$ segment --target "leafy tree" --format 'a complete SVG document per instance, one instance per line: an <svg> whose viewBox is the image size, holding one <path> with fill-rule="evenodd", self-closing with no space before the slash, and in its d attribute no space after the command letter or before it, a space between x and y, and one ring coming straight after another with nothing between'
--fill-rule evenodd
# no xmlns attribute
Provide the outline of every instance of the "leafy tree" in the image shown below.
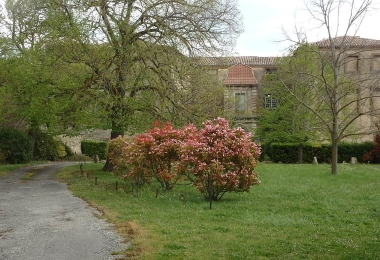
<svg viewBox="0 0 380 260"><path fill-rule="evenodd" d="M193 2L167 0L151 1L104 0L100 1L68 1L52 0L48 1L8 0L5 5L8 12L5 20L8 36L12 41L14 50L23 54L33 49L36 56L43 57L43 63L56 64L58 71L64 72L67 67L80 69L85 77L81 84L67 84L68 78L59 82L55 98L66 94L77 102L76 109L71 110L64 104L67 114L74 114L82 105L88 112L94 109L104 117L103 126L113 130L112 137L123 134L131 123L130 119L136 111L150 112L154 115L161 114L153 96L167 97L178 89L178 84L185 86L180 81L188 81L196 69L188 58L189 56L222 52L232 45L240 30L239 12L236 6L236 1L211 1L205 0ZM184 112L187 102L179 105L172 103L178 110L181 106ZM210 82L205 87L210 86Z"/></svg>
<svg viewBox="0 0 380 260"><path fill-rule="evenodd" d="M156 118L160 118L161 121L171 121L175 126L180 127L192 123L199 127L205 120L215 118L224 113L224 87L215 77L208 75L208 69L201 66L196 66L192 63L184 62L180 68L185 72L177 72L176 75L185 75L189 80L178 80L179 87L171 89L171 90L158 104Z"/></svg>
<svg viewBox="0 0 380 260"><path fill-rule="evenodd" d="M332 174L338 174L338 144L343 138L372 133L376 129L368 128L357 129L356 123L365 117L369 117L378 114L378 110L373 105L372 100L378 97L375 91L379 78L377 74L369 73L348 76L344 74L348 50L353 50L358 54L364 50L353 48L356 37L352 37L348 34L356 34L366 14L370 11L373 4L373 0L358 1L332 0L313 0L307 2L307 9L311 17L318 23L318 28L324 28L327 38L323 43L326 48L322 48L317 43L310 48L310 52L314 52L316 64L320 67L316 72L311 73L300 68L291 72L294 77L307 78L313 83L309 85L309 92L314 98L306 98L295 91L286 87L287 85L283 84L285 90L314 114L318 119L325 132L329 134L332 147ZM286 34L287 39L292 41L296 47L304 44L305 40L302 33L298 32L298 38L294 40ZM344 12L348 14L346 18L339 15ZM342 32L342 37L336 37Z"/></svg>
<svg viewBox="0 0 380 260"><path fill-rule="evenodd" d="M309 77L295 76L294 72L302 70L306 74L316 73L319 65L315 63L316 54L310 51L311 46L305 44L288 53L289 55L281 59L278 64L278 70L265 76L264 82L263 93L269 93L272 98L276 99L277 108L266 108L262 107L260 111L260 116L258 120L258 127L255 134L267 148L270 143L298 143L299 163L303 161L302 157L303 145L308 141L316 139L317 132L319 131L318 122L314 114L301 104L289 93L294 93L306 100L312 100L315 93L310 92L310 85L314 84L313 80Z"/></svg>
<svg viewBox="0 0 380 260"><path fill-rule="evenodd" d="M35 115L41 115L41 120L52 128L59 122L63 129L99 128L112 129L111 139L121 135L128 130L134 132L144 128L157 117L162 121L175 119L175 125L191 122L198 124L205 119L215 115L220 107L220 90L216 96L215 82L211 81L207 72L196 66L190 57L201 55L223 53L231 49L237 36L241 31L241 20L236 1L214 0L187 1L177 0L140 1L130 0L102 0L98 1L76 0L6 0L5 4L6 12L2 21L5 38L9 40L7 45L13 55L26 61L32 59L34 64L27 71L40 71L40 76L23 74L31 82L29 90L20 84L36 107L29 110ZM42 116L41 110L52 112L47 116ZM38 118L33 119L37 127L42 122ZM8 87L12 88L18 82L9 82ZM28 120L32 121L32 116L22 117ZM14 104L24 111L19 102ZM39 96L35 97L32 90L38 92ZM47 107L43 102L51 103Z"/></svg>

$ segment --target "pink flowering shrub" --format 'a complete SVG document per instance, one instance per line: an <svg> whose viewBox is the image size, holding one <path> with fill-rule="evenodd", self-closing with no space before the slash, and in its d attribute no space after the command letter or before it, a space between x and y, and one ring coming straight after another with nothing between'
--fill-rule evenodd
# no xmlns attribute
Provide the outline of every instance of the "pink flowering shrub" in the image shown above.
<svg viewBox="0 0 380 260"><path fill-rule="evenodd" d="M180 144L179 140L180 136L179 131L173 128L171 124L168 122L162 125L156 122L153 128L142 134L136 136L133 141L126 145L125 150L123 155L126 159L126 163L128 163L130 170L124 177L141 180L144 182L150 182L153 177L159 182L164 189L169 190L173 188L174 184L178 181L181 176L177 172L176 164L178 166L178 151Z"/></svg>
<svg viewBox="0 0 380 260"><path fill-rule="evenodd" d="M110 145L112 151L112 161L115 165L115 172L125 172L124 176L138 184L150 183L153 177L157 180L163 188L169 190L183 177L189 178L197 189L207 198L218 200L227 192L248 192L253 185L260 183L254 170L257 164L260 153L260 147L251 141L251 135L240 128L236 129L230 129L228 121L222 118L218 118L212 121L205 122L202 129L198 130L191 124L179 129L174 129L170 123L163 124L155 123L154 128L129 140L121 139L113 141Z"/></svg>
<svg viewBox="0 0 380 260"><path fill-rule="evenodd" d="M251 141L251 134L245 132L242 128L230 129L227 119L219 118L212 121L207 121L203 124L203 128L199 132L199 134L187 139L181 146L180 155L181 164L187 165L187 170L194 176L193 183L200 192L207 198L211 196L213 200L219 200L227 192L248 192L253 185L260 183L257 175L254 170L257 164L260 153L260 147Z"/></svg>

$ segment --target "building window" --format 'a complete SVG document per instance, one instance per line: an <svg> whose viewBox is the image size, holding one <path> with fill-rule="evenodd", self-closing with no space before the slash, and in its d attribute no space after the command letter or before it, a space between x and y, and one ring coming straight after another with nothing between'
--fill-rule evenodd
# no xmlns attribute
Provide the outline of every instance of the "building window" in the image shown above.
<svg viewBox="0 0 380 260"><path fill-rule="evenodd" d="M246 109L246 98L245 93L235 93L235 108L236 112L244 112Z"/></svg>
<svg viewBox="0 0 380 260"><path fill-rule="evenodd" d="M355 72L359 71L359 56L349 56L347 57L346 68L346 72Z"/></svg>
<svg viewBox="0 0 380 260"><path fill-rule="evenodd" d="M265 94L264 106L265 108L269 108L273 109L277 108L277 100L274 98L273 98L271 94Z"/></svg>
<svg viewBox="0 0 380 260"><path fill-rule="evenodd" d="M380 70L380 55L373 55L372 64L372 71L376 71L379 72Z"/></svg>
<svg viewBox="0 0 380 260"><path fill-rule="evenodd" d="M272 74L276 72L277 70L278 69L269 68L271 69L266 69L266 74Z"/></svg>

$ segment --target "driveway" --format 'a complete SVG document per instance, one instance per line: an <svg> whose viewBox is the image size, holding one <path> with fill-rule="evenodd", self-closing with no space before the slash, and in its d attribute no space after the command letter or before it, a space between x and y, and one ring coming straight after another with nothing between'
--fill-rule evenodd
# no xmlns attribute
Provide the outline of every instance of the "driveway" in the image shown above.
<svg viewBox="0 0 380 260"><path fill-rule="evenodd" d="M87 205L84 201L73 196L65 184L54 179L55 173L61 168L71 163L54 163L23 168L12 172L0 178L0 259L5 260L34 260L38 259L55 260L90 260L117 259L117 255L112 257L111 252L123 251L127 246L112 226L103 219L99 219L96 215L101 215L101 213ZM32 178L26 181L19 179L31 172L35 173Z"/></svg>

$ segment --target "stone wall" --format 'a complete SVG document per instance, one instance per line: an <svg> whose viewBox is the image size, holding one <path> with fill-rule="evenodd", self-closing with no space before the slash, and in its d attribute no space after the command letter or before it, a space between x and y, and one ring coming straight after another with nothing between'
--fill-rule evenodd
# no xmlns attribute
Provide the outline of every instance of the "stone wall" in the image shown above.
<svg viewBox="0 0 380 260"><path fill-rule="evenodd" d="M81 144L82 140L88 140L105 141L105 142L109 141L109 140L111 136L111 130L106 130L94 129L96 130L86 131L81 133L80 135L76 136L62 136L64 135L59 136L63 143L70 147L73 153L76 154L82 154L81 148Z"/></svg>

